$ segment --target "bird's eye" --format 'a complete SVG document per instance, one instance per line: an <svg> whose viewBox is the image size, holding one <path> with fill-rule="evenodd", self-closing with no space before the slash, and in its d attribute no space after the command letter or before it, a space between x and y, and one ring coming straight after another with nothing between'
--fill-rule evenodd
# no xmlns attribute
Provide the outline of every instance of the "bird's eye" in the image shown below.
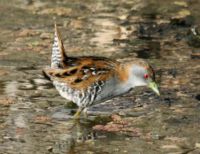
<svg viewBox="0 0 200 154"><path fill-rule="evenodd" d="M146 79L150 77L149 76L148 74L144 74L144 78Z"/></svg>

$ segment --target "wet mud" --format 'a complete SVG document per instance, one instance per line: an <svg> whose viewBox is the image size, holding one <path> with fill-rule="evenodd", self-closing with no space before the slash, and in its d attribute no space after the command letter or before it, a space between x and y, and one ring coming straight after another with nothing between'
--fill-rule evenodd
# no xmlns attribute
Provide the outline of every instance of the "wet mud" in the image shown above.
<svg viewBox="0 0 200 154"><path fill-rule="evenodd" d="M0 5L0 129L0 154L44 154L51 153L60 154L64 153L71 154L117 154L128 153L132 154L143 153L154 154L169 153L200 154L200 47L200 35L199 28L200 24L199 1L195 0L186 1L182 0L169 0L165 1L151 0L128 0L124 1L116 0L100 0L96 1L76 0L59 1L37 0L9 0L11 1L1 0ZM124 95L88 108L88 117L76 122L70 119L76 110L76 106L61 97L49 81L45 79L41 70L50 64L50 59L53 35L53 25L56 20L62 34L67 54L71 56L103 56L126 61L126 58L135 57L146 59L156 70L156 78L160 85L161 97L157 96L147 88L141 87L135 89Z"/></svg>

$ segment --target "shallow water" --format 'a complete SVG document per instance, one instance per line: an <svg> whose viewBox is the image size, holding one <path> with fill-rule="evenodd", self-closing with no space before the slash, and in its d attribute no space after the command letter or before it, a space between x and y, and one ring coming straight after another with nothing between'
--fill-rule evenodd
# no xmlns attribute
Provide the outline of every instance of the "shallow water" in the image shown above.
<svg viewBox="0 0 200 154"><path fill-rule="evenodd" d="M199 55L200 49L192 41L189 32L191 28L200 24L199 13L200 2L197 0L183 1L168 0L164 1L152 0L148 1L144 0L112 0L108 1L102 0L95 1L77 0L58 1L38 0L10 0L8 4L7 0L0 0L0 7L0 133L0 154L29 154L58 153L81 154L142 153L154 154L167 153L187 153L192 154L200 153L200 75ZM157 79L160 85L161 97L157 97L147 88L138 88L123 96L89 108L89 117L76 123L69 119L76 110L73 104L61 98L50 82L43 77L41 70L50 64L50 59L53 34L53 25L56 20L62 34L67 54L75 56L84 55L104 56L118 59L132 57L144 58L152 64L157 73Z"/></svg>

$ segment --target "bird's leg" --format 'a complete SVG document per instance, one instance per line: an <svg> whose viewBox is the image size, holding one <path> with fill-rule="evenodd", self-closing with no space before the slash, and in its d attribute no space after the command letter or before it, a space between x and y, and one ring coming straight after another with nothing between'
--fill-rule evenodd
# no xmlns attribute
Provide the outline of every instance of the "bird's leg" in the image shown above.
<svg viewBox="0 0 200 154"><path fill-rule="evenodd" d="M72 127L69 128L68 130L69 130L73 129L76 125L80 123L80 118L81 112L85 109L83 107L79 107L75 114L74 114L72 119L71 119L73 123Z"/></svg>
<svg viewBox="0 0 200 154"><path fill-rule="evenodd" d="M88 108L84 108L83 112L84 116L84 118L87 118L88 117L88 113L87 112Z"/></svg>
<svg viewBox="0 0 200 154"><path fill-rule="evenodd" d="M73 118L76 119L80 119L81 112L82 112L84 108L79 107L75 114L74 114Z"/></svg>

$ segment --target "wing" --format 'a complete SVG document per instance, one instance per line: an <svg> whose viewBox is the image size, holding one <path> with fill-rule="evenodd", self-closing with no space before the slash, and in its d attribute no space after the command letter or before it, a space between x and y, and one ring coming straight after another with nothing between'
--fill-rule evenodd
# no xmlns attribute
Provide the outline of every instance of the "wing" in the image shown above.
<svg viewBox="0 0 200 154"><path fill-rule="evenodd" d="M53 80L59 81L64 83L71 88L75 89L79 89L79 90L88 88L91 85L96 83L100 81L104 82L110 78L114 77L116 74L116 70L119 64L118 62L106 58L96 57L81 57L77 58L67 57L64 63L63 67L57 68L56 69L52 68L45 70L45 74L52 80L55 81Z"/></svg>
<svg viewBox="0 0 200 154"><path fill-rule="evenodd" d="M119 64L118 62L110 59L98 57L69 57L65 54L65 50L63 44L60 34L57 28L56 23L55 25L55 33L53 46L52 50L51 67L52 68L46 69L43 71L45 76L51 80L56 81L54 80L64 83L71 88L78 89L85 89L89 87L89 86L98 82L98 81L102 81L103 82L114 76L116 73L117 68Z"/></svg>

